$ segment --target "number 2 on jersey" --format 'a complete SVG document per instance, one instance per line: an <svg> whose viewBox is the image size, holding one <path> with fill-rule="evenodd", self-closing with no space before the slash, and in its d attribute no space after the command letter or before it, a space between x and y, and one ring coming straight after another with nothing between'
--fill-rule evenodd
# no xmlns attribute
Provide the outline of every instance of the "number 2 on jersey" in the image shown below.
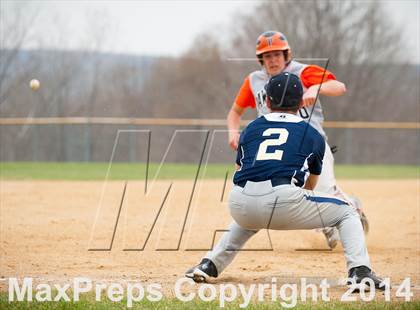
<svg viewBox="0 0 420 310"><path fill-rule="evenodd" d="M284 128L270 128L263 131L263 136L269 136L277 134L280 135L276 138L266 140L260 144L257 155L256 160L281 160L283 156L283 150L276 150L270 153L267 153L267 148L270 146L278 146L284 144L288 140L289 132Z"/></svg>

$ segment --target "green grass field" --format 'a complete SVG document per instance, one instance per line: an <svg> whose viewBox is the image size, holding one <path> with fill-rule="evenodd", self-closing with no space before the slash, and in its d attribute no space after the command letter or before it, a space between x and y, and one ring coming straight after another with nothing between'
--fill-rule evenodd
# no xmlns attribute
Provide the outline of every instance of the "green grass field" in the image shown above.
<svg viewBox="0 0 420 310"><path fill-rule="evenodd" d="M125 300L118 302L113 302L109 300L96 302L93 296L83 297L77 302L67 302L63 301L55 302L39 302L35 301L29 302L13 302L9 303L7 293L0 293L0 309L93 309L127 309ZM420 301L406 302L350 302L344 303L338 302L320 302L315 304L298 302L296 306L292 308L297 310L322 309L340 309L344 310L361 309L373 310L374 309L401 309L408 310L420 308ZM147 300L143 300L139 302L134 302L131 309L189 309L193 310L210 309L220 309L218 300L207 302L196 299L190 302L183 302L175 298L171 299L167 298L157 302L151 302ZM248 305L247 309L282 309L280 302L255 303ZM224 309L239 309L239 302L232 302L225 305Z"/></svg>
<svg viewBox="0 0 420 310"><path fill-rule="evenodd" d="M4 180L104 180L107 174L109 163L90 163L68 162L63 163L49 162L2 162L0 165L0 178ZM337 165L335 169L337 178L348 179L416 179L420 178L420 166L398 165ZM114 163L109 170L109 180L141 180L145 178L146 172L146 165L142 164L122 163ZM189 179L194 178L197 172L197 165L168 163L163 166L158 177L160 179ZM224 178L227 171L230 178L234 172L234 165L226 164L211 164L206 167L205 178ZM149 165L148 178L152 180L160 164L153 163ZM204 167L200 168L200 178L204 172Z"/></svg>

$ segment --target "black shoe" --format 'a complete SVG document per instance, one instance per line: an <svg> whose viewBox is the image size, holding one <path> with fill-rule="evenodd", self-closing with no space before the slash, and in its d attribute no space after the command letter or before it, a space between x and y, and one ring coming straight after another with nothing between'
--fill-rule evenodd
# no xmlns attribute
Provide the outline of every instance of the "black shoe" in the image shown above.
<svg viewBox="0 0 420 310"><path fill-rule="evenodd" d="M216 278L218 275L217 269L215 265L210 259L204 258L197 266L193 267L186 271L185 276L185 277L193 279L196 283L206 282L208 278L212 277Z"/></svg>
<svg viewBox="0 0 420 310"><path fill-rule="evenodd" d="M372 270L366 266L360 266L352 268L349 271L349 278L354 278L355 288L354 292L357 292L361 290L366 290L366 288L370 288L370 281L364 281L364 283L363 287L361 287L361 283L364 278L368 278L372 280L376 289L384 291L385 289L385 285L380 286L380 284L384 281L380 277L376 276L374 272L370 271ZM346 282L348 285L352 285L351 281Z"/></svg>

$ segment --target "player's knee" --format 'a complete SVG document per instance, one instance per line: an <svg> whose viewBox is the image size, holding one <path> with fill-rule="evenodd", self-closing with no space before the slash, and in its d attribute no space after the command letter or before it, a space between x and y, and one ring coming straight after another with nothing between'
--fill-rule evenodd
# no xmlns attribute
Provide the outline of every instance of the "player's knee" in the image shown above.
<svg viewBox="0 0 420 310"><path fill-rule="evenodd" d="M344 205L346 206L342 206L341 213L342 211L340 218L334 226L340 229L340 227L346 223L348 224L353 223L360 223L360 217L357 211L349 205Z"/></svg>
<svg viewBox="0 0 420 310"><path fill-rule="evenodd" d="M262 227L259 227L258 223L257 223L252 219L248 217L240 216L232 216L234 220L241 228L246 230L250 232L251 233L255 231L257 231Z"/></svg>
<svg viewBox="0 0 420 310"><path fill-rule="evenodd" d="M345 205L344 207L343 205L343 218L349 218L353 217L360 218L360 216L356 209L349 205Z"/></svg>

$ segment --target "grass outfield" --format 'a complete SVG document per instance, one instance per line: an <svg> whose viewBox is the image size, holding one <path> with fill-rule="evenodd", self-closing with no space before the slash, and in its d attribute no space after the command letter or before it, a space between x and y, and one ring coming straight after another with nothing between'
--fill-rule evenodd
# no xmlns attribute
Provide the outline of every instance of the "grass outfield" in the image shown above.
<svg viewBox="0 0 420 310"><path fill-rule="evenodd" d="M108 168L108 163L91 163L69 162L60 163L54 162L0 162L0 178L4 180L104 180L107 174ZM335 169L337 178L350 179L416 179L420 178L420 166L411 165L337 165ZM109 179L114 180L140 180L145 178L146 172L146 164L120 163L116 163L111 166L109 173ZM190 179L195 177L197 170L197 165L168 163L164 165L159 174L159 179ZM205 178L224 178L228 171L230 178L235 170L232 164L210 164L207 168ZM159 164L153 163L149 165L148 178L152 179L158 169ZM205 171L201 168L201 174Z"/></svg>
<svg viewBox="0 0 420 310"><path fill-rule="evenodd" d="M67 302L63 301L55 302L39 302L35 301L29 302L8 302L8 293L0 293L0 309L127 309L126 304L126 299L119 302L113 302L109 300L105 301L96 302L93 297L83 298L82 296L80 301L76 302ZM303 310L316 309L341 309L345 310L358 309L365 309L369 310L378 309L403 309L407 310L412 309L420 309L420 301L415 301L411 302L328 302L320 302L315 304L307 303L299 303L291 309ZM189 309L193 310L208 309L220 309L218 300L216 301L206 302L195 299L190 302L183 302L177 299L164 299L157 302L152 302L147 300L143 300L138 302L133 302L132 307L128 309ZM280 302L255 303L248 305L247 309L282 309ZM224 309L239 309L239 302L226 303Z"/></svg>

